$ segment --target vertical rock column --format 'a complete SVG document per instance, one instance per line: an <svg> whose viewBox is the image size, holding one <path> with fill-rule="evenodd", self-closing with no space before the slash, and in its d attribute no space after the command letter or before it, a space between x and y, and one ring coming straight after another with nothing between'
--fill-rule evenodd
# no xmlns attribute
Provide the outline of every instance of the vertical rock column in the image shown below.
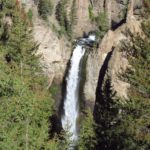
<svg viewBox="0 0 150 150"><path fill-rule="evenodd" d="M107 12L108 20L109 28L111 28L111 19L112 21L111 17L112 19L111 14L111 10L112 4L112 0L105 0L105 12Z"/></svg>
<svg viewBox="0 0 150 150"><path fill-rule="evenodd" d="M134 9L133 11L134 7L134 0L130 0L128 5L128 9L126 21L129 22L132 18L133 20L133 13Z"/></svg>

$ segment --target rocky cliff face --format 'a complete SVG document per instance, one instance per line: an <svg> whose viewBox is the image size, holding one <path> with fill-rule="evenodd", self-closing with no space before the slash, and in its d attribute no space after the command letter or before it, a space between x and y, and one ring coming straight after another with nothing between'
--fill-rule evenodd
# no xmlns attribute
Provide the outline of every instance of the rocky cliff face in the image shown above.
<svg viewBox="0 0 150 150"><path fill-rule="evenodd" d="M120 52L120 45L123 40L127 40L128 38L125 33L129 31L132 33L141 33L140 22L135 18L138 17L134 15L135 5L134 1L131 1L128 6L128 10L126 14L126 22L121 25L114 30L109 30L105 35L101 42L100 41L99 47L97 51L93 51L89 54L87 62L86 71L87 69L86 77L86 81L84 91L86 100L90 101L94 104L95 103L96 89L99 85L98 84L98 80L103 80L109 76L110 77L112 81L112 85L117 93L118 96L123 98L127 98L127 90L129 86L130 85L124 82L119 78L119 74L123 73L126 69L128 65L128 61L127 60L122 52ZM119 8L113 5L112 9L114 9L113 7ZM112 21L116 18L114 17L113 16Z"/></svg>
<svg viewBox="0 0 150 150"><path fill-rule="evenodd" d="M138 0L101 0L76 0L77 22L73 29L74 37L78 37L82 36L84 32L88 33L89 32L97 29L96 25L92 22L89 17L89 6L93 7L93 12L96 17L100 12L106 12L107 14L109 26L109 31L105 35L99 44L99 48L97 50L91 51L89 55L87 60L86 71L86 80L84 90L85 99L90 102L94 104L95 100L95 95L100 73L103 71L103 78L110 76L112 80L113 87L117 92L118 96L127 98L127 89L129 85L119 79L118 74L125 70L128 65L128 62L124 56L119 50L120 45L121 41L128 38L125 34L128 29L132 32L140 32L140 28L139 15L142 10L142 1ZM33 21L34 19L33 28L33 35L35 40L40 44L39 47L38 54L41 54L41 63L43 67L44 72L49 76L49 87L53 80L61 82L65 73L66 67L71 55L71 45L66 38L58 38L51 28L44 21L39 18L37 11L37 7L32 0L28 0L23 2L25 3L27 11L30 7L33 11ZM53 15L49 18L51 22L57 24L55 16L55 6L58 4L59 0L52 0L54 6L54 10ZM69 15L73 0L70 0L66 8ZM106 69L101 71L101 67L106 63L107 65Z"/></svg>
<svg viewBox="0 0 150 150"><path fill-rule="evenodd" d="M49 85L51 84L53 80L59 82L60 84L62 80L65 73L66 67L71 55L71 46L70 44L65 38L59 39L58 38L51 29L40 20L37 18L36 18L34 23L34 27L33 34L35 39L39 44L40 42L38 53L39 54L42 56L41 59L41 64L43 67L44 72L48 75L50 82L49 80Z"/></svg>
<svg viewBox="0 0 150 150"><path fill-rule="evenodd" d="M33 0L22 1L25 5L26 11L30 10L28 9L32 9L33 13L33 36L35 40L39 45L39 48L37 52L38 55L41 55L41 60L40 58L41 64L41 65L46 75L48 76L49 80L49 88L54 80L55 82L60 83L61 83L63 79L66 69L68 61L70 60L71 52L71 44L64 38L59 39L57 35L52 29L49 24L40 18L37 11L37 5L35 5L34 0ZM55 23L56 21L55 16L55 12L53 12L53 15L48 19L52 22ZM58 1L55 1L54 6L57 5Z"/></svg>

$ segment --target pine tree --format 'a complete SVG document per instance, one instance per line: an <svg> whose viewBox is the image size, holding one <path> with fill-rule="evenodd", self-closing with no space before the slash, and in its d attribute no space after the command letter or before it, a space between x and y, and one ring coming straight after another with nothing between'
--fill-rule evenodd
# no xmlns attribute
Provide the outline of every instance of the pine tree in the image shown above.
<svg viewBox="0 0 150 150"><path fill-rule="evenodd" d="M79 150L93 150L95 149L96 141L96 136L95 131L96 125L93 119L93 116L90 109L87 112L85 117L83 121L81 126L78 146Z"/></svg>
<svg viewBox="0 0 150 150"><path fill-rule="evenodd" d="M68 16L67 11L66 7L67 9L68 0L64 0L60 1L57 5L56 10L55 16L56 14L56 19L57 19L60 26L60 34L64 34L68 36L67 37L69 38L70 41L72 38L72 33L73 27L76 23L76 0L73 0L73 5L72 3L71 11L69 15Z"/></svg>
<svg viewBox="0 0 150 150"><path fill-rule="evenodd" d="M52 15L53 7L51 0L39 0L38 5L38 10L39 14L42 18L46 20L48 16L48 15Z"/></svg>
<svg viewBox="0 0 150 150"><path fill-rule="evenodd" d="M26 20L22 16L20 9L15 7L11 7L4 0L4 15L10 14L13 24L9 28L9 37L4 42L1 38L0 43L0 99L1 103L0 108L0 122L1 126L0 131L0 150L10 150L12 149L17 150L24 149L28 150L33 149L49 149L48 132L50 127L49 118L52 114L53 110L52 111L53 101L51 95L45 88L46 86L46 78L44 78L39 64L38 56L35 55L38 46L32 39L31 32L28 28L28 24Z"/></svg>
<svg viewBox="0 0 150 150"><path fill-rule="evenodd" d="M70 38L71 37L73 33L72 32L72 31L74 27L75 24L76 26L77 20L77 11L76 4L76 0L73 0L70 14L70 32L69 30L70 34Z"/></svg>
<svg viewBox="0 0 150 150"><path fill-rule="evenodd" d="M67 0L63 0L59 2L56 9L56 17L61 27L62 27L66 30L67 30L67 26L69 21L68 21L66 9L67 5Z"/></svg>
<svg viewBox="0 0 150 150"><path fill-rule="evenodd" d="M120 106L119 108L119 103L116 97L116 93L113 89L112 85L111 84L111 80L109 76L107 79L105 79L102 89L100 91L98 96L97 97L97 102L95 108L94 114L96 123L97 123L96 134L97 132L97 142L98 140L97 148L99 147L100 149L107 150L111 149L112 150L117 149L117 147L115 141L114 131L113 130L117 125L119 121L119 112Z"/></svg>
<svg viewBox="0 0 150 150"><path fill-rule="evenodd" d="M130 142L133 146L128 149L147 149L150 145L150 131L149 127L150 123L149 121L150 111L150 83L150 71L149 73L150 65L150 34L149 32L150 28L149 21L145 21L142 26L143 26L143 30L145 34L145 38L138 36L140 35L132 35L131 41L132 43L133 44L127 43L123 49L126 53L127 51L127 57L129 61L129 62L132 66L132 68L128 68L124 76L127 82L131 85L129 93L129 100L125 106L124 104L124 117L123 121L125 126L127 136L130 138Z"/></svg>

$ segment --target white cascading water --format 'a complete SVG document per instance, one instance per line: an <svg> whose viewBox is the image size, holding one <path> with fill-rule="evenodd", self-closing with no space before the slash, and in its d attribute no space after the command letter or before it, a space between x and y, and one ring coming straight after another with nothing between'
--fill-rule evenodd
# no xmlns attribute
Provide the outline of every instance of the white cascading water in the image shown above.
<svg viewBox="0 0 150 150"><path fill-rule="evenodd" d="M83 48L83 45L79 44L75 48L73 52L73 54L71 60L71 64L69 72L67 79L66 94L66 96L64 100L64 114L61 119L62 125L62 126L64 130L69 132L71 136L70 139L71 141L75 142L78 140L77 125L77 120L79 113L79 108L78 104L79 92L78 85L79 87L79 74L80 64L81 60L84 55L85 51L85 48ZM81 38L82 44L85 43L85 45L89 42L94 42L95 40L95 36L93 35L91 35L87 38Z"/></svg>

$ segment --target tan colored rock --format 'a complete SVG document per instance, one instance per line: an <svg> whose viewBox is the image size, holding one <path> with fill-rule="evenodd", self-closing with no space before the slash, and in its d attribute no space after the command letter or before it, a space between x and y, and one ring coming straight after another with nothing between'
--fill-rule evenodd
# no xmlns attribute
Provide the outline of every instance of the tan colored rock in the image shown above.
<svg viewBox="0 0 150 150"><path fill-rule="evenodd" d="M41 55L40 62L44 72L48 77L49 79L49 83L48 87L50 87L53 80L60 83L61 82L62 82L66 69L68 61L69 61L71 53L71 45L67 42L68 41L64 38L59 39L56 34L56 33L53 32L51 27L44 21L38 16L37 7L34 3L33 0L28 0L24 1L26 7L26 11L28 11L31 7L33 14L33 35L34 39L39 45L38 52L37 50L37 55ZM55 16L55 12L49 19L51 22L56 23ZM57 4L55 3L54 3L55 5Z"/></svg>
<svg viewBox="0 0 150 150"><path fill-rule="evenodd" d="M69 45L69 47L67 47L68 42L64 39L58 39L58 38L55 33L51 30L51 28L43 24L42 21L37 18L37 20L35 20L33 33L35 40L36 41L40 44L39 46L38 55L39 53L42 57L41 58L41 63L45 72L49 77L49 78L53 78L57 80L61 81L64 75L66 68L68 60L69 61L71 53L71 49Z"/></svg>
<svg viewBox="0 0 150 150"><path fill-rule="evenodd" d="M121 49L117 48L113 51L113 52L112 56L109 62L106 77L107 75L111 77L112 85L114 89L117 93L117 96L123 98L127 99L128 98L127 93L127 91L130 86L129 84L121 80L119 76L126 70L128 66L129 66L128 61L122 54L119 50Z"/></svg>
<svg viewBox="0 0 150 150"><path fill-rule="evenodd" d="M127 98L127 90L129 86L128 84L124 82L119 79L118 74L122 73L127 68L128 64L128 62L126 58L124 57L123 56L121 52L119 52L120 43L124 40L128 39L130 37L126 37L124 33L126 33L128 29L129 30L133 33L142 33L140 23L138 20L137 22L133 16L131 20L130 18L130 21L125 24L124 24L114 31L109 30L105 35L101 43L100 43L98 51L93 51L89 54L87 62L86 71L86 81L84 89L85 97L85 99L90 101L94 103L95 99L95 94L97 86L99 76L99 72L103 64L108 53L112 51L113 48L114 50L114 51L109 62L106 76L108 75L111 77L112 81L112 85L114 86L114 90L118 91L117 92L117 95L121 97Z"/></svg>
<svg viewBox="0 0 150 150"><path fill-rule="evenodd" d="M133 15L129 15L127 23L122 25L114 31L109 30L103 39L99 46L98 51L93 51L89 54L87 62L86 71L87 72L86 77L86 81L84 89L85 96L86 100L94 102L95 100L95 94L98 80L99 76L99 72L104 62L106 57L111 50L112 52L112 47L115 47L115 49L109 64L108 73L112 78L114 89L118 92L118 96L127 97L126 92L128 85L122 81L117 77L118 72L120 72L123 67L124 71L127 65L127 61L122 56L119 50L120 41L127 38L124 34L128 28L132 32L141 32L140 26L140 22L136 21ZM27 9L32 8L33 14L34 25L33 32L34 39L40 44L39 47L38 54L41 54L41 64L45 73L49 76L49 87L53 80L62 81L63 76L67 66L67 62L69 61L71 53L71 47L68 42L64 39L59 39L49 26L44 23L38 16L37 9L32 0L28 0L26 4ZM77 0L77 24L75 27L74 32L76 35L76 37L82 36L82 32L88 32L96 29L94 25L92 25L89 18L88 9L90 1L86 0ZM112 1L108 0L104 2L104 0L96 0L98 1L93 0L92 3L94 10L95 15L104 10L104 5L105 3L105 10L108 12L109 16L108 15L109 21L114 18L114 21L116 16L115 12L117 6L121 4L118 4L113 0ZM55 17L55 10L53 14L50 18L51 22L57 24ZM71 6L71 0L70 1L67 12L69 13ZM59 0L54 1L54 9L57 4ZM120 11L120 7L117 11L118 12ZM121 92L119 87L121 87Z"/></svg>
<svg viewBox="0 0 150 150"><path fill-rule="evenodd" d="M3 19L4 24L7 24L8 26L12 26L13 22L12 23L12 18L8 16L5 16Z"/></svg>
<svg viewBox="0 0 150 150"><path fill-rule="evenodd" d="M75 37L83 36L84 31L85 32L87 33L91 31L91 30L95 30L97 28L93 25L95 24L91 24L91 21L90 21L88 8L90 4L90 1L88 0L78 0L76 1L77 7L77 23L74 28L74 31Z"/></svg>
<svg viewBox="0 0 150 150"><path fill-rule="evenodd" d="M108 53L112 50L112 47L117 45L119 42L120 41L126 37L122 34L123 33L117 31L115 32L109 30L105 36L104 37L97 52L91 52L89 55L87 62L87 69L86 67L87 72L86 77L87 81L86 82L84 91L86 100L95 101L95 93L99 76L99 73L100 69L102 66Z"/></svg>

